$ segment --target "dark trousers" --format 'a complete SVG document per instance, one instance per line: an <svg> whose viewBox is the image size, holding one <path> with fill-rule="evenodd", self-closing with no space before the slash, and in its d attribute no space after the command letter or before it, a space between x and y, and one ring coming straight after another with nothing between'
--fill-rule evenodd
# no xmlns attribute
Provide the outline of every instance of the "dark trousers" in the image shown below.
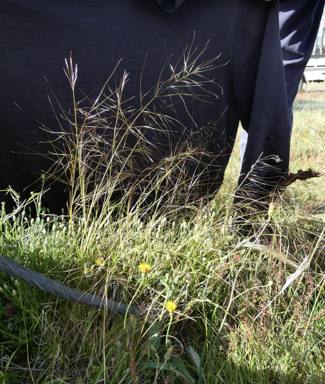
<svg viewBox="0 0 325 384"><path fill-rule="evenodd" d="M308 61L311 55L315 42L320 22L324 8L324 0L280 0L279 7L279 19L280 35L284 69L286 86L288 107L290 124L291 130L293 122L293 103L298 91L299 84ZM247 131L243 131L241 139L241 149L242 161L246 157L245 152L248 139L248 135Z"/></svg>

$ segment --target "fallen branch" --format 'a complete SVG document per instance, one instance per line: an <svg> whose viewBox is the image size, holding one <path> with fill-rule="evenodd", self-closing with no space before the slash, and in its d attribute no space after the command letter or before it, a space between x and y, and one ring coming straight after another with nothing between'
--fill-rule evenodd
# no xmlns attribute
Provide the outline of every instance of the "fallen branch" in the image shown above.
<svg viewBox="0 0 325 384"><path fill-rule="evenodd" d="M293 183L297 180L306 180L308 179L322 176L322 174L311 169L305 171L300 170L296 173L291 173L285 176L285 178L279 182L272 192L275 193L279 192L282 193L289 185Z"/></svg>

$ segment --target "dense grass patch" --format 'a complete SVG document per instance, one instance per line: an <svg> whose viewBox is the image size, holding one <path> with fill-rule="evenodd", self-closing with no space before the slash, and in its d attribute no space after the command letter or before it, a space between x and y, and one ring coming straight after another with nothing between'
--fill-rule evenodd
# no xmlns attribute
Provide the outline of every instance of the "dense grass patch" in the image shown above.
<svg viewBox="0 0 325 384"><path fill-rule="evenodd" d="M133 205L128 198L112 203L109 194L98 193L103 209L99 211L96 204L89 204L89 191L79 178L77 184L82 190L75 210L71 207L70 216L55 216L41 210L40 196L35 196L37 216L32 219L24 206L14 214L2 210L0 225L1 254L68 286L126 303L140 306L143 310L140 316L116 315L54 297L0 272L0 383L253 383L324 383L325 302L324 291L325 252L323 179L296 183L278 200L273 212L257 213L246 219L231 205L239 166L238 148L236 148L222 190L209 201L189 202L178 206L173 193L170 201L158 198L148 206L143 202ZM297 99L292 151L292 170L310 167L318 171L324 170L324 116L317 111L325 99L324 93L310 91L299 95ZM245 227L248 219L250 231Z"/></svg>

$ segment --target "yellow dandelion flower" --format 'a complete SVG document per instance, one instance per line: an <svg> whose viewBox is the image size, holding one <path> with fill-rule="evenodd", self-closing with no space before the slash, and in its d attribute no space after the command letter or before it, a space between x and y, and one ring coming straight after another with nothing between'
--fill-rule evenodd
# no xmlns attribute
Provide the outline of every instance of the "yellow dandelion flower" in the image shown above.
<svg viewBox="0 0 325 384"><path fill-rule="evenodd" d="M167 310L171 313L175 312L176 308L177 308L177 304L175 302L169 301L166 304L166 306Z"/></svg>
<svg viewBox="0 0 325 384"><path fill-rule="evenodd" d="M139 267L142 272L142 273L147 274L149 272L151 268L149 264L143 263L144 264L140 264Z"/></svg>

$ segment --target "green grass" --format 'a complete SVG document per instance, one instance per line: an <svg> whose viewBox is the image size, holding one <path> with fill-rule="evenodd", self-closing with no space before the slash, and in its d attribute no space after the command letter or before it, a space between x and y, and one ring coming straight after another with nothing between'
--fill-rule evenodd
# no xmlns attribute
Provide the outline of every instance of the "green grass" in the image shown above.
<svg viewBox="0 0 325 384"><path fill-rule="evenodd" d="M325 101L325 86L321 83L311 83L306 91L300 92L297 97L295 104L295 124L292 137L291 168L295 171L302 168L305 169L312 168L324 173L325 167L325 119L324 115ZM307 183L302 183L293 187L293 192L296 196L300 195L303 199L299 199L307 212L318 213L324 218L325 209L323 196L324 184L324 179L321 178L316 180L312 180Z"/></svg>
<svg viewBox="0 0 325 384"><path fill-rule="evenodd" d="M58 217L39 210L36 218L31 219L24 207L14 215L3 210L0 223L0 253L70 287L106 296L110 299L142 306L144 313L138 317L115 315L54 297L0 272L0 383L248 383L322 383L325 377L325 309L324 285L325 255L323 178L294 184L280 197L272 215L258 213L250 217L251 233L244 232L242 217L231 204L239 168L239 149L237 144L226 175L224 186L208 204L176 204L172 196L160 201L158 197L149 207L143 202L132 206L129 197L112 204L109 192L103 193L108 184L101 184L92 206L87 184L96 171L90 167L88 176L82 180L76 176L74 196L79 205L70 207L70 217ZM292 144L292 171L309 168L324 172L325 120L319 108L325 103L325 92L309 90L298 95L295 107L295 121ZM70 163L72 171L80 166L80 150ZM167 301L175 302L177 306L173 314L166 309ZM144 274L138 266L143 263L150 264L150 271ZM101 211L96 210L98 200L104 205ZM71 149L79 145L79 141L71 143Z"/></svg>

